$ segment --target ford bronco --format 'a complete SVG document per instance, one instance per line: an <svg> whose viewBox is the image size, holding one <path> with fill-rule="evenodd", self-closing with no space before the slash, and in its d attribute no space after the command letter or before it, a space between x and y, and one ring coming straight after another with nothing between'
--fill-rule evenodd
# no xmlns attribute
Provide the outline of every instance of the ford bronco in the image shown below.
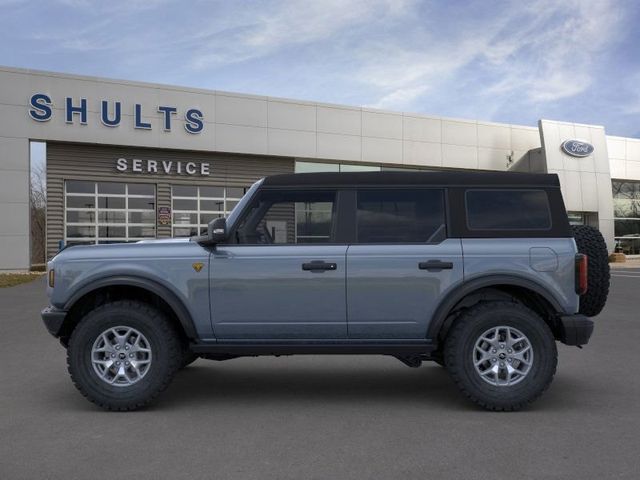
<svg viewBox="0 0 640 480"><path fill-rule="evenodd" d="M246 356L305 354L379 354L393 356L413 368L430 359L445 367L465 396L486 409L503 411L520 409L539 397L551 383L557 364L556 341L575 346L586 345L593 331L592 319L605 306L609 285L608 251L600 232L588 226L570 227L557 176L541 174L437 172L298 173L264 178L253 185L228 217L214 219L200 237L117 244L67 247L48 262L48 293L51 305L41 313L47 328L67 350L68 369L75 386L91 401L108 410L133 410L147 405L167 387L176 372L198 358L221 361Z"/></svg>

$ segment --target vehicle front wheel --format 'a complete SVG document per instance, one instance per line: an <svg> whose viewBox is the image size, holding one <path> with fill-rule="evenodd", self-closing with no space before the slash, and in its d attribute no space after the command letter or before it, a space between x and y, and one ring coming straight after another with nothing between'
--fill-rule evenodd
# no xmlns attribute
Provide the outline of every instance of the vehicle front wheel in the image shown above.
<svg viewBox="0 0 640 480"><path fill-rule="evenodd" d="M159 395L169 384L183 360L181 344L177 333L164 314L150 305L135 301L124 300L104 304L89 312L79 323L72 333L67 351L68 370L75 385L86 398L104 409L124 411L137 409L145 406Z"/></svg>
<svg viewBox="0 0 640 480"><path fill-rule="evenodd" d="M201 358L197 354L189 350L184 350L181 362L180 369L183 369L190 365L194 362L199 358Z"/></svg>
<svg viewBox="0 0 640 480"><path fill-rule="evenodd" d="M475 403L487 409L497 411L512 411L517 410L533 402L548 388L556 371L557 351L554 337L549 327L539 315L520 303L507 301L482 303L469 309L455 322L446 339L444 352L446 367L455 382L465 395Z"/></svg>

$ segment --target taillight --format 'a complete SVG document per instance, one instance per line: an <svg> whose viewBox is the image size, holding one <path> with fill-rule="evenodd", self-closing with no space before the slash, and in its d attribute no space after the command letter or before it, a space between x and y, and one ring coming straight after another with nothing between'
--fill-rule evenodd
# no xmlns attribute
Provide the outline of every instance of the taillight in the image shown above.
<svg viewBox="0 0 640 480"><path fill-rule="evenodd" d="M586 293L588 289L588 259L587 255L583 254L576 254L575 261L575 290L577 294L582 295Z"/></svg>

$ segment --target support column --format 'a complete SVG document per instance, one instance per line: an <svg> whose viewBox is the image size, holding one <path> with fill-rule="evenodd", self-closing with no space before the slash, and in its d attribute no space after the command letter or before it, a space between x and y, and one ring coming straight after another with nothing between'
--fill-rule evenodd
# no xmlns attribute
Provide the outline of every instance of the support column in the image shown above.
<svg viewBox="0 0 640 480"><path fill-rule="evenodd" d="M25 138L16 138L0 137L0 270L28 270L30 266L30 240L29 195L30 172L29 167L29 141Z"/></svg>

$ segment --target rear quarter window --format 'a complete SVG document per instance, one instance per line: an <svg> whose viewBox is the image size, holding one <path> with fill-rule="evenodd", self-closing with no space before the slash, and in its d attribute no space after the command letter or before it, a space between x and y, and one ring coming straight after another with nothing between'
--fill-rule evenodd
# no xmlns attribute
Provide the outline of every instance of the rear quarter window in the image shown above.
<svg viewBox="0 0 640 480"><path fill-rule="evenodd" d="M487 230L550 230L552 225L548 196L546 191L534 189L470 189L465 192L465 197L467 228L472 231Z"/></svg>

